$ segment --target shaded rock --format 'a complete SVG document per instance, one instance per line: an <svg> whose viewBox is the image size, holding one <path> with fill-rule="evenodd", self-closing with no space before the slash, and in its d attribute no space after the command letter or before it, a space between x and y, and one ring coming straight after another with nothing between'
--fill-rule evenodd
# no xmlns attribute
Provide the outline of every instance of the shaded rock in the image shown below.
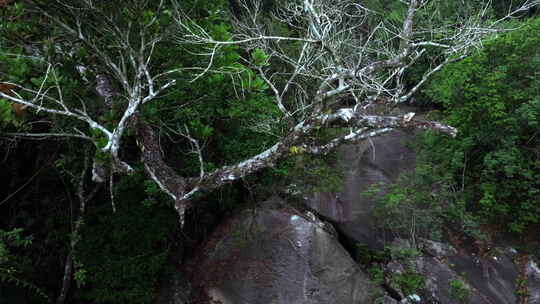
<svg viewBox="0 0 540 304"><path fill-rule="evenodd" d="M429 257L422 257L414 261L418 270L425 278L425 288L424 297L427 303L446 303L450 304L471 303L485 304L492 303L482 294L468 283L466 278L461 277L458 273L447 264L437 258Z"/></svg>
<svg viewBox="0 0 540 304"><path fill-rule="evenodd" d="M529 260L525 266L525 272L527 292L527 296L528 304L540 304L540 269L537 262L533 260Z"/></svg>
<svg viewBox="0 0 540 304"><path fill-rule="evenodd" d="M396 294L403 299L409 296L403 292L395 281L396 277L405 273L412 273L421 275L424 279L424 288L419 294L421 298L420 303L447 303L451 304L468 303L484 303L489 304L517 303L516 292L516 283L518 279L518 266L514 261L515 251L498 248L492 249L490 256L480 257L470 253L460 252L448 245L427 240L420 240L419 244L424 252L418 252L417 256L411 255L393 258L385 267L385 281L392 294ZM530 268L526 268L527 280L530 295L528 303L532 303L540 288L540 270L531 263ZM398 252L405 252L411 249L407 241L397 239L392 242L392 250Z"/></svg>
<svg viewBox="0 0 540 304"><path fill-rule="evenodd" d="M401 131L395 131L355 145L345 145L340 150L341 166L344 173L344 184L341 192L321 192L310 195L306 200L306 204L322 216L333 222L335 226L339 230L353 242L362 243L373 249L382 249L387 237L377 229L373 217L373 208L377 200L381 198L386 193L385 186L397 180L400 174L414 168L415 162L415 154L407 145L414 135ZM375 187L380 189L372 196L365 193Z"/></svg>
<svg viewBox="0 0 540 304"><path fill-rule="evenodd" d="M494 302L468 283L467 279L463 277L443 261L433 257L426 257L422 256L409 261L403 262L392 261L385 266L386 278L385 278L387 287L391 293L396 294L402 299L399 303L437 303L454 304L469 303L482 304L499 303ZM402 275L407 272L414 273L423 277L424 282L422 290L418 290L412 294L404 294L395 280L397 276ZM511 304L516 302L507 302ZM407 263L405 265L400 263Z"/></svg>
<svg viewBox="0 0 540 304"><path fill-rule="evenodd" d="M330 192L316 192L310 196L309 201L309 207L316 211L319 214L334 221L338 220L343 221L352 220L352 216L350 213L350 208L347 210L344 209L345 205L341 200L338 193Z"/></svg>
<svg viewBox="0 0 540 304"><path fill-rule="evenodd" d="M446 257L453 256L457 255L457 250L453 247L451 245L447 244L426 239L418 239L418 241L421 251L433 257L441 259Z"/></svg>
<svg viewBox="0 0 540 304"><path fill-rule="evenodd" d="M385 282L387 286L387 290L397 298L403 299L407 296L396 283L394 279L396 276L403 275L406 270L404 265L396 261L391 261L384 267L385 271L385 278L386 278Z"/></svg>
<svg viewBox="0 0 540 304"><path fill-rule="evenodd" d="M472 286L492 303L497 304L501 304L516 303L517 299L515 294L517 281L519 272L518 266L514 263L512 257L509 252L504 250L496 248L492 251L497 253L490 256L482 257L475 256L474 254L462 254L454 256L448 258L448 262L452 267L455 273L461 274L466 278L468 283Z"/></svg>
<svg viewBox="0 0 540 304"><path fill-rule="evenodd" d="M339 304L370 303L375 292L380 291L358 267L338 241L322 222L315 222L311 219L292 210L275 210L265 209L245 211L219 226L216 232L204 248L200 259L192 264L192 283L199 291L195 303L241 304L290 303L334 303Z"/></svg>
<svg viewBox="0 0 540 304"><path fill-rule="evenodd" d="M163 273L157 289L157 292L154 301L151 303L158 304L189 304L192 288L186 273L181 268L182 263L185 253L185 240L181 239L174 243L170 249L167 261L167 266Z"/></svg>
<svg viewBox="0 0 540 304"><path fill-rule="evenodd" d="M155 301L153 302L156 304L190 304L191 289L191 285L184 274L179 269L175 272L167 275L162 283Z"/></svg>
<svg viewBox="0 0 540 304"><path fill-rule="evenodd" d="M398 304L399 302L393 298L392 298L389 296L385 295L385 296L379 299L374 303L381 304Z"/></svg>

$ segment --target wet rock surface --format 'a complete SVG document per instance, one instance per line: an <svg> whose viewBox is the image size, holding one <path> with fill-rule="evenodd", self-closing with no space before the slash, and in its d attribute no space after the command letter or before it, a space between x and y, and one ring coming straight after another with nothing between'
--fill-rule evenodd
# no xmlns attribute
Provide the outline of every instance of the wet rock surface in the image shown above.
<svg viewBox="0 0 540 304"><path fill-rule="evenodd" d="M194 296L195 303L250 304L281 303L334 303L338 304L371 303L373 295L378 287L371 283L368 277L353 260L338 241L331 227L327 227L321 222L292 210L279 210L264 208L257 210L247 210L220 225L203 249L197 261L191 263L192 283L198 291Z"/></svg>

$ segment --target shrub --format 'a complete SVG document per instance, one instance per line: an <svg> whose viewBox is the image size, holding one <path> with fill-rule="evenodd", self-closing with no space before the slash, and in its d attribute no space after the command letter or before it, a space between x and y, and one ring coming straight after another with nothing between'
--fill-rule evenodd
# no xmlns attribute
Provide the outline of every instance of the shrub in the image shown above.
<svg viewBox="0 0 540 304"><path fill-rule="evenodd" d="M466 284L462 281L457 279L453 279L449 281L450 293L450 297L462 303L466 303L467 300L470 294L470 291Z"/></svg>

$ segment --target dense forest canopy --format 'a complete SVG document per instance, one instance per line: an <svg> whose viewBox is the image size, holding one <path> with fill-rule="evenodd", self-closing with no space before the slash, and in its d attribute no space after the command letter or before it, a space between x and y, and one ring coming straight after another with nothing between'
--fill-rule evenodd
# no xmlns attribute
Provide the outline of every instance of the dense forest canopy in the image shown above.
<svg viewBox="0 0 540 304"><path fill-rule="evenodd" d="M342 144L362 141L397 129L430 131L419 140L420 167L429 180L414 180L416 184L407 188L423 199L430 196L432 184L442 185L442 197L487 221L503 219L510 231L522 232L540 220L538 126L540 84L538 80L539 48L535 1L392 1L314 0L292 1L133 0L118 2L84 0L68 1L23 0L0 2L0 132L3 156L1 176L10 181L0 194L2 213L0 235L0 281L32 290L37 298L65 303L73 277L78 287L91 286L73 296L74 301L148 303L171 242L170 235L176 230L187 232L200 229L193 216L206 208L232 209L248 196L259 199L302 174L294 169L295 162L331 160L333 151ZM412 113L392 115L392 108L415 101L442 113L429 120ZM58 282L42 283L41 270L32 269L30 261L38 255L43 269L53 269ZM329 170L322 169L312 179L333 178ZM399 185L392 199L403 198ZM450 221L448 214L436 215ZM120 298L114 291L125 290ZM124 287L126 280L137 282Z"/></svg>

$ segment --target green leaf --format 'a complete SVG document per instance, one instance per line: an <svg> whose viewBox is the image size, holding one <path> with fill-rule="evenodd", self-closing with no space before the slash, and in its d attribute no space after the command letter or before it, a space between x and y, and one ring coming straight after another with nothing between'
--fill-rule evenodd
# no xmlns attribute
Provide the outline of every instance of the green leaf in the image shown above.
<svg viewBox="0 0 540 304"><path fill-rule="evenodd" d="M269 64L269 57L262 49L258 48L254 50L251 55L253 64L257 65L258 66L268 66Z"/></svg>

